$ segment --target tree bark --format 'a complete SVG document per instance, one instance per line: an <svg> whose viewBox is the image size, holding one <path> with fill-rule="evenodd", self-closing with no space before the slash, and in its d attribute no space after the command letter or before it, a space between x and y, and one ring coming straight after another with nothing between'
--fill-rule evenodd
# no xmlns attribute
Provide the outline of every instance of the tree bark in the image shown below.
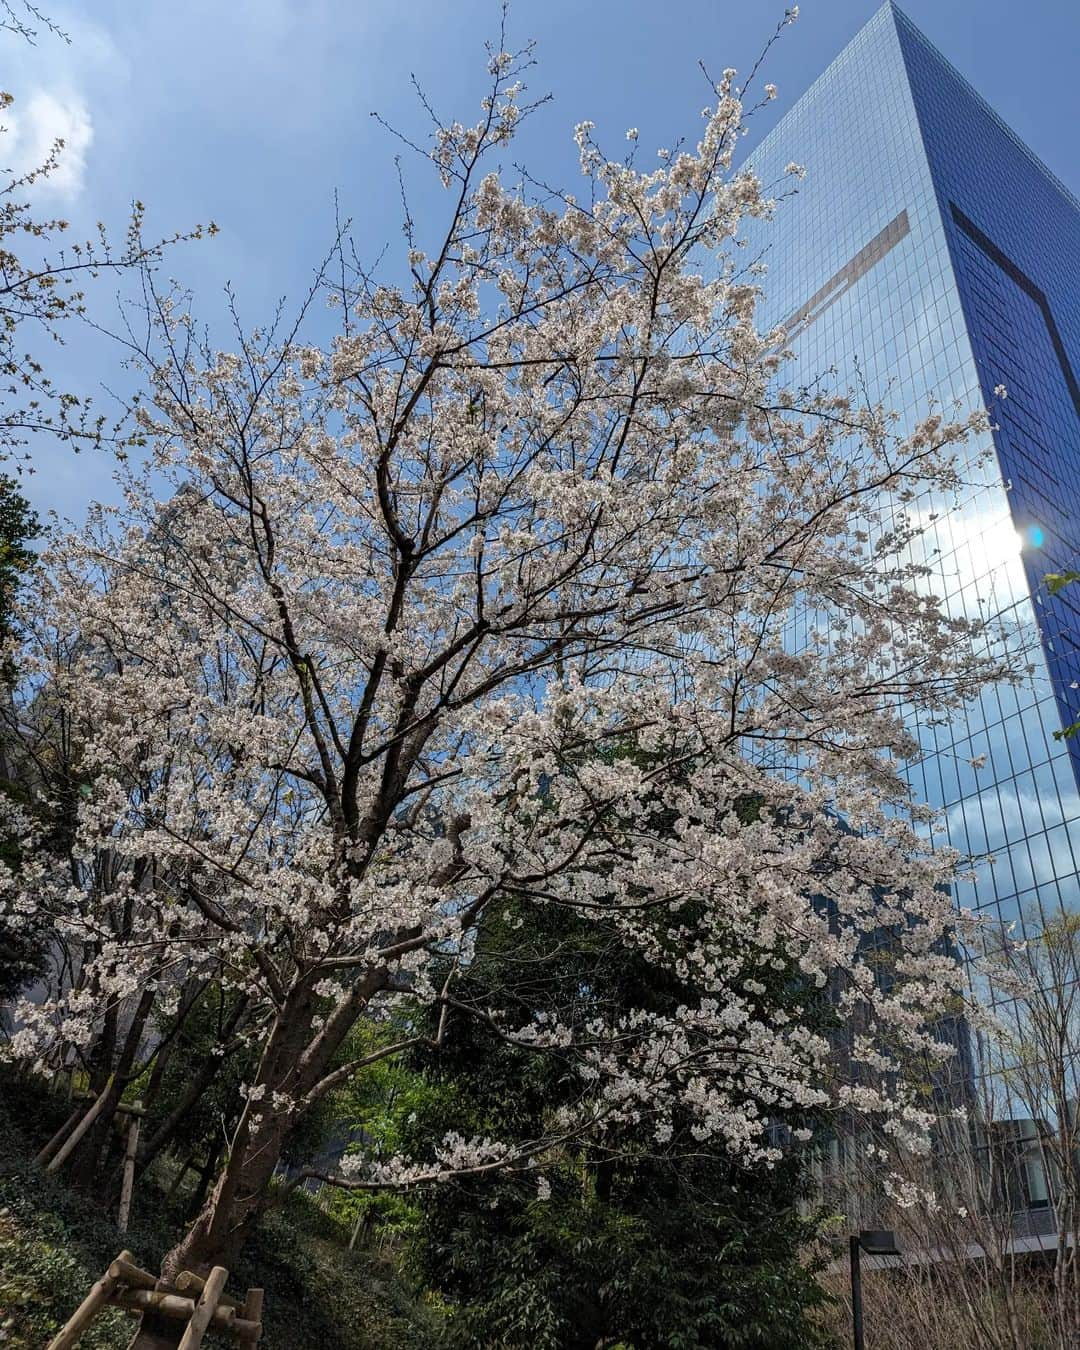
<svg viewBox="0 0 1080 1350"><path fill-rule="evenodd" d="M243 1110L222 1171L206 1204L185 1236L167 1255L162 1266L163 1277L172 1278L183 1268L205 1276L214 1265L234 1266L247 1236L266 1204L267 1190L293 1120L271 1108L274 1091L297 1091L296 1070L312 1028L314 1001L308 992L295 990L287 998L274 1023L262 1056L253 1091Z"/></svg>
<svg viewBox="0 0 1080 1350"><path fill-rule="evenodd" d="M183 1323L153 1313L144 1313L127 1350L177 1350L185 1328Z"/></svg>
<svg viewBox="0 0 1080 1350"><path fill-rule="evenodd" d="M218 1136L209 1148L206 1160L199 1172L199 1181L188 1207L188 1218L193 1219L199 1214L203 1207L210 1184L216 1174L221 1153L223 1140Z"/></svg>
<svg viewBox="0 0 1080 1350"><path fill-rule="evenodd" d="M275 1094L282 1094L297 1103L314 1090L372 994L385 985L387 971L373 968L360 978L346 998L316 1032L313 1024L318 1005L309 980L302 980L286 995L269 1035L256 1076L254 1094L245 1105L223 1169L205 1206L184 1238L164 1258L161 1274L170 1279L183 1268L204 1276L215 1265L234 1267L247 1237L268 1203L270 1182L299 1113L274 1109Z"/></svg>
<svg viewBox="0 0 1080 1350"><path fill-rule="evenodd" d="M113 1176L111 1169L102 1165L102 1154L111 1141L113 1124L117 1108L127 1086L147 1021L156 997L156 990L152 984L143 990L122 1045L104 1104L92 1128L79 1145L71 1165L72 1183L105 1201L112 1186Z"/></svg>

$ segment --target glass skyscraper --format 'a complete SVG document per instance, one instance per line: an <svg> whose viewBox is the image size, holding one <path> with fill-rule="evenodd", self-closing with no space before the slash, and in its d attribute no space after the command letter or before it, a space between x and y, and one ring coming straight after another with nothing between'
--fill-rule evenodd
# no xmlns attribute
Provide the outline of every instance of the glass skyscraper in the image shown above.
<svg viewBox="0 0 1080 1350"><path fill-rule="evenodd" d="M829 383L856 389L898 411L909 427L923 416L931 394L946 408L987 406L996 425L989 460L973 461L961 501L929 524L925 553L934 570L933 588L955 612L1001 619L1008 626L1017 664L1034 670L1018 687L994 687L949 725L917 727L926 758L915 768L914 785L921 798L945 809L949 843L979 860L976 881L959 884L957 902L1010 922L1080 907L1080 743L1053 737L1080 712L1080 586L1049 596L1043 575L1080 564L1080 206L898 8L885 4L749 157L765 184L783 184L790 160L806 168L795 195L781 202L773 222L748 236L768 267L761 320L787 326L802 379L830 370Z"/></svg>

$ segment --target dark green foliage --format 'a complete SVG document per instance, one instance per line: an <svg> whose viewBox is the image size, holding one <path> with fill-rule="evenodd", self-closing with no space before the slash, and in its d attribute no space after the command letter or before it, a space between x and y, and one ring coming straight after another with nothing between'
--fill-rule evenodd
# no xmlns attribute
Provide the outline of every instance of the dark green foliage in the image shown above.
<svg viewBox="0 0 1080 1350"><path fill-rule="evenodd" d="M22 579L36 557L29 544L41 533L37 518L9 475L0 474L0 642L6 642L13 634L13 608ZM51 925L43 920L22 923L17 929L0 918L0 1002L12 998L42 973L45 967ZM0 717L0 792L21 801L26 799L26 785L16 780L10 741L12 731L6 720ZM15 672L9 658L4 654L0 659L0 699L8 699ZM18 867L18 848L7 838L0 842L0 861L10 867Z"/></svg>
<svg viewBox="0 0 1080 1350"><path fill-rule="evenodd" d="M812 1346L819 1342L807 1316L822 1298L814 1275L798 1259L817 1222L799 1215L800 1163L796 1156L772 1169L741 1170L718 1145L698 1143L685 1120L663 1144L647 1124L575 1143L541 1170L552 1197L540 1200L538 1171L465 1180L423 1193L412 1245L417 1268L453 1306L445 1343L464 1349L592 1350L597 1345L652 1347L756 1347L767 1350ZM579 1022L601 1010L621 1006L668 1011L694 993L676 978L620 945L613 925L580 919L552 907L519 901L480 932L475 959L455 987L457 998L520 1024L541 1011ZM580 1083L558 1056L521 1050L493 1034L485 1020L461 1015L452 1022L443 1051L417 1060L437 1094L413 1101L409 1144L420 1155L448 1130L520 1142L536 1137L553 1110L580 1092ZM794 996L794 983L780 974L765 996L779 1003Z"/></svg>
<svg viewBox="0 0 1080 1350"><path fill-rule="evenodd" d="M8 475L0 473L0 638L7 638L11 632L12 611L20 582L36 556L29 545L41 532L37 517L18 489L16 481Z"/></svg>
<svg viewBox="0 0 1080 1350"><path fill-rule="evenodd" d="M29 1175L8 1175L0 1183L0 1343L16 1350L40 1350L62 1326L64 1318L77 1306L101 1271L92 1272L81 1243L73 1239L61 1216L40 1206L52 1198L36 1194ZM130 1325L123 1313L113 1310L93 1326L79 1343L86 1350L107 1350L125 1344L130 1335Z"/></svg>
<svg viewBox="0 0 1080 1350"><path fill-rule="evenodd" d="M38 1350L54 1335L116 1254L127 1246L141 1263L155 1261L166 1222L161 1194L152 1188L139 1190L130 1230L122 1236L115 1227L114 1216L67 1186L63 1180L32 1166L30 1158L68 1114L68 1102L47 1092L34 1079L16 1079L9 1068L0 1065L0 1345ZM110 1312L79 1344L93 1350L118 1350L130 1340L131 1322L122 1313Z"/></svg>
<svg viewBox="0 0 1080 1350"><path fill-rule="evenodd" d="M438 1313L425 1307L401 1277L392 1259L359 1249L348 1250L348 1227L322 1211L308 1194L296 1192L285 1207L263 1218L235 1278L240 1286L263 1286L267 1291L267 1350L384 1350L388 1347L427 1347L438 1343Z"/></svg>

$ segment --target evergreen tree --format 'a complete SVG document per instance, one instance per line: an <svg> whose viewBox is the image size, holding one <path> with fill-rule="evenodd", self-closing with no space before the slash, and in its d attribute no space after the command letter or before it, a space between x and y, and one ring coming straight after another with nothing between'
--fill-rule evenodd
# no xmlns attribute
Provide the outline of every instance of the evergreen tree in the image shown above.
<svg viewBox="0 0 1080 1350"><path fill-rule="evenodd" d="M0 473L0 647L13 636L14 621L13 612L19 585L36 556L30 545L40 532L39 521L12 477ZM16 995L43 970L46 957L48 924L43 921L13 926L0 917L0 1003ZM27 799L27 786L17 768L17 753L9 718L0 715L0 793L21 802ZM6 651L0 649L0 697L6 709L15 677L14 667ZM4 837L0 841L0 857L10 866L18 866L19 848L13 840Z"/></svg>
<svg viewBox="0 0 1080 1350"><path fill-rule="evenodd" d="M817 1228L817 1218L801 1213L801 1159L790 1149L774 1167L745 1168L712 1142L698 1142L687 1123L658 1139L644 1101L639 1125L577 1142L543 1165L457 1181L423 1192L412 1252L420 1273L452 1306L447 1342L456 1347L535 1347L547 1350L592 1350L596 1347L806 1347L818 1343L807 1315L822 1296L811 1271L799 1255ZM411 1146L418 1153L448 1129L525 1143L542 1136L558 1109L580 1094L580 1080L557 1054L537 1053L505 1040L496 1029L502 1013L510 1024L556 1016L582 1027L611 1004L666 1012L692 995L691 981L672 977L621 943L615 921L591 922L548 905L520 898L482 926L474 959L458 980L455 1012L440 1049L419 1058L435 1091L410 1102ZM771 972L761 994L779 1011L796 999L798 985L789 972ZM754 1096L754 1065L746 1065L747 1094Z"/></svg>

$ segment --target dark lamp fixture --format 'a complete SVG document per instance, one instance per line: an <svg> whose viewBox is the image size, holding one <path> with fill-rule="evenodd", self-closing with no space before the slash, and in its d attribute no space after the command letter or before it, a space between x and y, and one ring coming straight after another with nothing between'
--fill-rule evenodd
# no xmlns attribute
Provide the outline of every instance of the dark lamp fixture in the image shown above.
<svg viewBox="0 0 1080 1350"><path fill-rule="evenodd" d="M865 1253L871 1256L897 1256L901 1254L896 1244L895 1233L891 1230L863 1230L857 1235L849 1237L849 1249L851 1282L854 1350L864 1350L864 1340L860 1254Z"/></svg>
<svg viewBox="0 0 1080 1350"><path fill-rule="evenodd" d="M862 1230L859 1235L859 1245L867 1255L882 1256L894 1256L901 1255L896 1243L894 1230Z"/></svg>

